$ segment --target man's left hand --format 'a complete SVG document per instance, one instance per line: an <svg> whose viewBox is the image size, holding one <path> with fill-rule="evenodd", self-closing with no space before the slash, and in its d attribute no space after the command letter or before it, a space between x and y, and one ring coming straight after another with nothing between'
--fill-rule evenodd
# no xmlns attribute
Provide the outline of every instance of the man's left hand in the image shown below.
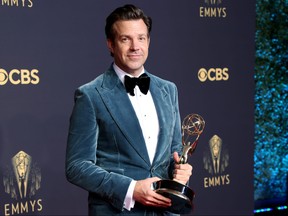
<svg viewBox="0 0 288 216"><path fill-rule="evenodd" d="M173 156L175 163L175 165L173 175L173 180L185 185L189 180L190 176L192 175L192 171L193 167L188 163L184 164L178 164L180 160L180 158L177 152L175 152L174 151Z"/></svg>

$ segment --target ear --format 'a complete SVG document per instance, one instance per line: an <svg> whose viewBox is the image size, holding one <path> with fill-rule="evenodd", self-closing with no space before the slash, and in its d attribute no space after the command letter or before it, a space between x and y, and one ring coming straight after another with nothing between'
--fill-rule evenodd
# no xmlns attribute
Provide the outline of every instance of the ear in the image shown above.
<svg viewBox="0 0 288 216"><path fill-rule="evenodd" d="M150 46L150 42L151 38L150 40L151 37L149 35L148 40L148 47Z"/></svg>
<svg viewBox="0 0 288 216"><path fill-rule="evenodd" d="M111 39L107 39L106 42L108 48L110 52L110 53L114 53L113 45L113 41Z"/></svg>

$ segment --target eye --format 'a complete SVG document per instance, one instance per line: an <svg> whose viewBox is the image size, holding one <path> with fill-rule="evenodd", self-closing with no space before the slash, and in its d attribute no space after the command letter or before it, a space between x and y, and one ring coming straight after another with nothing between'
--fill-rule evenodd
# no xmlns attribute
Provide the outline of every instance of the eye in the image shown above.
<svg viewBox="0 0 288 216"><path fill-rule="evenodd" d="M129 41L129 38L127 37L122 37L121 40L121 42L125 43Z"/></svg>
<svg viewBox="0 0 288 216"><path fill-rule="evenodd" d="M145 41L146 39L146 37L145 36L141 36L140 38L139 36L139 41Z"/></svg>

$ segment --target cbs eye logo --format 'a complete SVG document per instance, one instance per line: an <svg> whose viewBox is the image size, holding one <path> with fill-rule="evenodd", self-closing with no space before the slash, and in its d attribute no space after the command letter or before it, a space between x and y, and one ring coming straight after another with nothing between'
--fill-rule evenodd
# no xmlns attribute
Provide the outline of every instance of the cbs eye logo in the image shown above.
<svg viewBox="0 0 288 216"><path fill-rule="evenodd" d="M0 69L0 86L5 84L10 83L14 85L24 85L31 84L35 85L39 83L40 79L38 75L39 71L36 69L29 70L25 69L12 69L12 70L8 72L5 70L1 68Z"/></svg>
<svg viewBox="0 0 288 216"><path fill-rule="evenodd" d="M201 82L205 82L208 78L209 81L227 81L229 79L228 68L211 68L208 70L204 69L206 68L200 68L198 72L198 78Z"/></svg>

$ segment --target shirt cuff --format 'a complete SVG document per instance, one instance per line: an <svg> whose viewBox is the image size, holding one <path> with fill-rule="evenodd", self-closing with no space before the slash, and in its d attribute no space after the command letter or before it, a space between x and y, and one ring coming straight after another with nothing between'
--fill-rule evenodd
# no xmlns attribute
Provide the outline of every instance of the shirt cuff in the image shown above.
<svg viewBox="0 0 288 216"><path fill-rule="evenodd" d="M133 198L133 194L136 183L136 181L134 180L132 180L127 191L124 202L124 208L128 210L128 211L132 210L130 209L133 208L135 204L135 200Z"/></svg>

